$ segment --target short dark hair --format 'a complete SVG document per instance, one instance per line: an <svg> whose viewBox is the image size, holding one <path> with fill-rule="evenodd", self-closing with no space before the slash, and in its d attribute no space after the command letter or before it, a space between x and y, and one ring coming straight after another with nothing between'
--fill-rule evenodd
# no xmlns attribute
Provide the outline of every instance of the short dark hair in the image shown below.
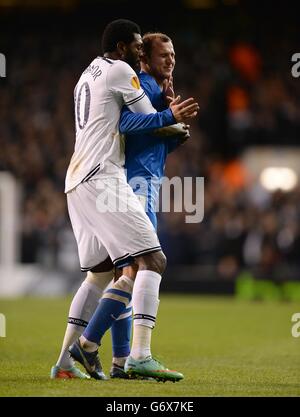
<svg viewBox="0 0 300 417"><path fill-rule="evenodd" d="M123 19L119 19L113 21L108 24L104 30L102 37L102 51L103 53L116 51L117 47L117 43L121 41L127 44L131 43L134 39L134 33L141 34L141 30L139 26L134 22L129 20Z"/></svg>
<svg viewBox="0 0 300 417"><path fill-rule="evenodd" d="M171 38L165 34L160 32L147 32L143 37L143 50L145 55L150 58L151 57L151 53L154 41L158 39L159 40L163 42L172 42Z"/></svg>

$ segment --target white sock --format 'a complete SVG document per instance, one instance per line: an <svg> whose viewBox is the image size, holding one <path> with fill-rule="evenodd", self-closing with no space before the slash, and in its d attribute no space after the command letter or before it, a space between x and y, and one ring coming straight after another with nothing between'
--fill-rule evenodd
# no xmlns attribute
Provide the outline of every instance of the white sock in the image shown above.
<svg viewBox="0 0 300 417"><path fill-rule="evenodd" d="M70 345L76 341L83 331L97 307L99 300L102 296L104 290L113 277L111 270L109 273L101 273L93 274L89 272L87 277L78 290L73 299L70 308L68 322L59 358L56 365L64 369L69 369L75 364L68 351ZM95 277L99 279L96 282Z"/></svg>
<svg viewBox="0 0 300 417"><path fill-rule="evenodd" d="M152 328L142 325L134 325L134 335L131 349L130 356L135 359L138 360L151 356L151 342Z"/></svg>
<svg viewBox="0 0 300 417"><path fill-rule="evenodd" d="M158 294L159 296L159 288L161 279L161 275L152 271L146 270L144 271L138 271L134 285L132 297L134 316L133 315L134 323L133 338L131 351L130 355L135 359L140 359L145 358L151 355L151 332L154 327L159 304Z"/></svg>

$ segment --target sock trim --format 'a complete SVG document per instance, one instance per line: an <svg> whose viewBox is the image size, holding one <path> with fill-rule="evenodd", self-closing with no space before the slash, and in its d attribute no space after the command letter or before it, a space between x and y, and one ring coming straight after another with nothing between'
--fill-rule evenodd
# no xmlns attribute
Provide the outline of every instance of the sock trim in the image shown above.
<svg viewBox="0 0 300 417"><path fill-rule="evenodd" d="M111 293L104 293L101 299L102 301L107 300L115 301L121 303L123 303L126 308L128 304L128 298L117 294Z"/></svg>
<svg viewBox="0 0 300 417"><path fill-rule="evenodd" d="M132 297L130 293L117 289L113 288L108 289L105 293L105 294L110 293L121 296L122 297L127 297L130 302Z"/></svg>
<svg viewBox="0 0 300 417"><path fill-rule="evenodd" d="M88 323L87 321L83 320L78 318L68 317L68 323L70 324L77 325L83 327L87 327Z"/></svg>
<svg viewBox="0 0 300 417"><path fill-rule="evenodd" d="M140 319L144 319L149 320L155 322L156 320L157 319L153 316L145 314L134 314L133 319L134 320Z"/></svg>
<svg viewBox="0 0 300 417"><path fill-rule="evenodd" d="M132 316L132 310L131 307L128 311L123 313L118 317L116 321L121 321L119 320L127 319L127 318Z"/></svg>

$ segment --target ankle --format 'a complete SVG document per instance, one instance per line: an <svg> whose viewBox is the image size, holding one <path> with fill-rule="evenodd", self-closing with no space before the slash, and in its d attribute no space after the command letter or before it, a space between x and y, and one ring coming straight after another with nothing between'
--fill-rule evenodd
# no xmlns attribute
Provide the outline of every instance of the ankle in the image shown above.
<svg viewBox="0 0 300 417"><path fill-rule="evenodd" d="M135 360L142 360L147 358L152 357L150 348L149 350L137 351L135 351L131 352L130 356Z"/></svg>
<svg viewBox="0 0 300 417"><path fill-rule="evenodd" d="M82 335L79 339L81 347L86 351L91 353L97 351L99 346L98 345L97 343L93 342L90 341L83 336Z"/></svg>
<svg viewBox="0 0 300 417"><path fill-rule="evenodd" d="M112 362L114 364L121 367L124 367L127 357L113 357Z"/></svg>

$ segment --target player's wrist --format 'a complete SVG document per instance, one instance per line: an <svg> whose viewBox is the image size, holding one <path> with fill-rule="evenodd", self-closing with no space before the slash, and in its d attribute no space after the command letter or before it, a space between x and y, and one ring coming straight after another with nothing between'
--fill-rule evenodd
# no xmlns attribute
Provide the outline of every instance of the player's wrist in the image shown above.
<svg viewBox="0 0 300 417"><path fill-rule="evenodd" d="M170 125L178 123L178 122L175 116L174 115L174 114L171 107L166 110L169 114L170 118Z"/></svg>

